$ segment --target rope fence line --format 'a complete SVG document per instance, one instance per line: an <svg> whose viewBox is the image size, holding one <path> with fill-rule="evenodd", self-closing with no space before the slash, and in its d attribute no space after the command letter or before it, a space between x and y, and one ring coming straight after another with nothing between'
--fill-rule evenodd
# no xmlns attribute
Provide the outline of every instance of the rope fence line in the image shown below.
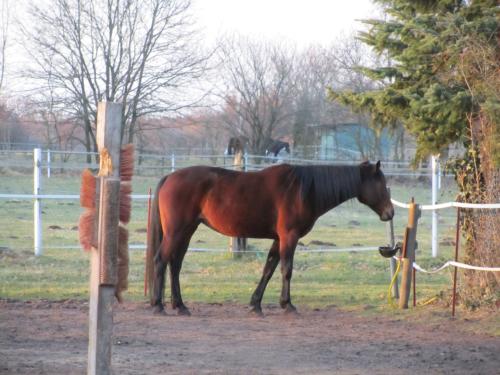
<svg viewBox="0 0 500 375"><path fill-rule="evenodd" d="M397 285L397 278L400 266L404 266L401 284L405 287L402 296L399 300L399 307L403 309L408 307L408 298L411 286L413 283L413 306L417 306L416 299L416 271L427 274L434 274L443 270L448 267L453 267L452 317L455 317L455 311L457 290L457 272L459 268L477 271L490 272L500 272L500 267L479 266L458 262L460 231L460 216L462 209L495 210L500 210L500 203L491 203L485 204L458 202L437 203L435 198L434 179L433 182L433 197L431 205L421 205L415 204L413 197L411 203L407 204L391 199L394 206L407 209L409 217L401 257L394 256L391 260L391 280L388 292L388 299L389 305L394 306L393 297L399 298L398 293L393 291L393 285ZM454 260L447 261L440 267L429 270L423 268L415 262L414 246L416 245L416 233L418 220L423 210L432 211L433 224L432 227L432 253L433 257L437 256L437 226L435 230L435 224L437 224L437 210L445 208L456 208L457 218L456 222L455 251L455 255ZM393 267L394 259L398 260L395 273ZM436 296L423 304L425 305L436 299ZM392 244L394 242L394 237L391 231ZM410 253L408 256L408 249L410 249ZM499 211L492 211L495 214Z"/></svg>
<svg viewBox="0 0 500 375"><path fill-rule="evenodd" d="M493 267L479 266L471 265L455 261L447 261L441 266L437 268L429 270L423 268L415 262L413 262L413 268L418 271L423 273L430 274L434 274L439 272L446 268L451 266L459 268L466 269L481 271L492 272L500 272L500 267ZM392 257L398 261L401 261L403 257L397 256Z"/></svg>
<svg viewBox="0 0 500 375"><path fill-rule="evenodd" d="M424 269L415 262L413 262L413 268L420 272L431 274L437 273L448 267L452 266L454 267L473 270L491 272L500 272L500 267L492 267L476 266L463 263L455 261L448 261L441 266L435 269L429 270Z"/></svg>
<svg viewBox="0 0 500 375"><path fill-rule="evenodd" d="M444 203L430 205L421 205L418 207L422 210L437 210L446 208L450 208L454 207L459 208L484 209L500 209L500 203L480 204L475 203L453 202L448 202ZM398 207L408 209L410 205L409 204L400 202L394 199L391 199L392 203Z"/></svg>
<svg viewBox="0 0 500 375"><path fill-rule="evenodd" d="M297 247L296 253L308 254L309 253L342 253L353 252L351 253L377 251L378 247L366 246L368 247L357 247L335 248L321 248ZM218 247L220 248L209 248L189 247L187 251L197 253L232 254L227 248ZM47 249L63 249L74 250L81 249L81 245L56 245L54 246L47 246ZM259 254L268 255L268 249L263 250L247 250L239 252L241 254ZM142 250L146 249L146 245L142 244L129 244L129 250Z"/></svg>
<svg viewBox="0 0 500 375"><path fill-rule="evenodd" d="M500 209L500 203L482 204L458 202L447 202L433 205L420 205L420 210L436 210L453 207L458 208L483 209ZM454 261L448 261L440 267L432 270L425 270L415 262L413 262L413 268L420 272L431 274L439 272L447 267L452 266L459 268L491 272L500 272L500 267L487 267L470 265ZM409 208L410 204L403 203L391 198L392 203L397 206L403 208ZM396 255L394 259L400 259Z"/></svg>

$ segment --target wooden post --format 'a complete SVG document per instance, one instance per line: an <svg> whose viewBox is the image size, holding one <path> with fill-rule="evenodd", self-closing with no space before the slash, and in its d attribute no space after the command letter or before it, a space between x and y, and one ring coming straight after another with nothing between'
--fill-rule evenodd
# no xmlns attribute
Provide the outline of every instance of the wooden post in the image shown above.
<svg viewBox="0 0 500 375"><path fill-rule="evenodd" d="M241 252L246 251L247 243L247 239L239 237L230 237L230 250L233 254L234 257L241 255ZM236 150L234 157L234 161L233 165L235 170L242 171L245 169L243 151L241 150Z"/></svg>
<svg viewBox="0 0 500 375"><path fill-rule="evenodd" d="M41 198L35 198L34 201L34 250L35 256L40 256L43 254L42 241L42 233ZM34 189L33 191L35 196L41 194L41 163L42 153L40 148L34 148Z"/></svg>
<svg viewBox="0 0 500 375"><path fill-rule="evenodd" d="M50 178L51 176L51 153L50 149L47 149L47 178Z"/></svg>
<svg viewBox="0 0 500 375"><path fill-rule="evenodd" d="M111 357L113 322L113 304L115 297L116 267L118 235L119 203L119 174L121 138L121 118L122 108L121 104L101 101L98 105L97 122L97 142L100 155L100 185L98 215L98 249L92 248L91 253L90 296L89 307L89 341L87 374L92 375L111 374Z"/></svg>
<svg viewBox="0 0 500 375"><path fill-rule="evenodd" d="M151 214L152 194L151 196L152 192L151 186L149 189L148 196L147 227L147 235L146 237L149 242L150 234ZM147 255L148 251L146 246L145 254L145 258L144 281L144 296L147 296L148 290L148 284L147 279L149 272L148 266Z"/></svg>
<svg viewBox="0 0 500 375"><path fill-rule="evenodd" d="M394 228L393 221L392 219L386 223L386 231L388 243L391 248L394 248L395 244L394 233ZM390 259L390 280L392 280L396 271L397 266L396 264L396 260L393 256ZM391 290L391 294L393 298L399 298L398 280L396 279L393 285ZM388 187L389 197L390 195L390 190Z"/></svg>
<svg viewBox="0 0 500 375"><path fill-rule="evenodd" d="M431 155L432 177L432 200L431 204L433 205L437 204L439 188L440 172L440 167L439 155ZM432 239L431 241L432 257L437 257L438 253L438 227L439 215L437 210L432 210Z"/></svg>
<svg viewBox="0 0 500 375"><path fill-rule="evenodd" d="M409 206L408 217L408 224L405 236L402 264L402 271L401 294L399 301L399 308L407 310L412 281L412 275L413 263L415 259L416 237L418 220L420 216L420 209L418 204L415 204L412 197L412 201Z"/></svg>

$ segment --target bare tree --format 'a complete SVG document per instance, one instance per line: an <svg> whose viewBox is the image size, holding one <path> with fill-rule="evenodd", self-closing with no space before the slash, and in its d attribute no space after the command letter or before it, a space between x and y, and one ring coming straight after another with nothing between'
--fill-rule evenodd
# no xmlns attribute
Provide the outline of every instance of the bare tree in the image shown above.
<svg viewBox="0 0 500 375"><path fill-rule="evenodd" d="M311 125L331 124L333 119L338 116L338 106L327 98L327 87L334 85L338 78L338 67L333 57L331 49L319 46L311 46L300 53L297 62L297 67L294 74L294 81L296 85L296 95L294 101L294 110L293 131L294 147L295 153L301 153L303 157L312 157L310 146L316 144L316 138L310 127Z"/></svg>
<svg viewBox="0 0 500 375"><path fill-rule="evenodd" d="M291 105L294 89L294 85L292 79L294 50L277 44L253 41L242 37L232 37L221 41L219 49L220 64L223 80L219 93L225 104L225 121L230 127L234 135L247 137L249 141L249 146L252 152L262 154L265 150L267 140L275 135L279 129L291 115L293 111Z"/></svg>
<svg viewBox="0 0 500 375"><path fill-rule="evenodd" d="M4 103L0 102L0 148L11 149L13 142L19 142L23 138L22 129L20 129L18 116L11 110Z"/></svg>
<svg viewBox="0 0 500 375"><path fill-rule="evenodd" d="M382 88L388 82L371 80L362 72L361 67L376 66L380 65L379 61L385 57L377 55L362 42L353 35L347 35L338 38L333 47L333 56L338 68L338 79L331 87L337 90L348 90L356 92L360 92ZM373 142L367 142L366 137L367 132L360 130L354 133L354 139L363 158L374 158L381 157L382 152L381 147L381 140L382 130L379 124L371 122L368 113L353 113L344 106L342 111L350 113L351 118L370 129L373 136ZM405 130L401 123L396 123L389 130L392 134L395 141L393 152L393 157L398 160L403 160L405 152Z"/></svg>
<svg viewBox="0 0 500 375"><path fill-rule="evenodd" d="M58 99L49 81L43 100L41 102L30 100L24 103L24 111L25 116L29 117L40 126L43 131L39 135L49 149L62 150L72 150L77 143L82 143L81 134L78 130L81 130L79 118L67 118L67 112L61 111ZM60 155L61 161L67 161L70 155L62 153Z"/></svg>
<svg viewBox="0 0 500 375"><path fill-rule="evenodd" d="M6 52L9 32L10 18L10 9L9 0L2 0L0 7L0 94L2 91L4 80L5 71L6 63Z"/></svg>
<svg viewBox="0 0 500 375"><path fill-rule="evenodd" d="M333 88L345 88L356 91L362 91L370 89L375 89L378 83L367 78L359 69L363 66L375 66L379 57L373 53L371 49L364 44L353 34L349 35L342 35L336 39L331 48L331 56L337 66L338 72L337 79Z"/></svg>
<svg viewBox="0 0 500 375"><path fill-rule="evenodd" d="M88 150L96 150L95 127L97 102L102 100L121 102L123 106L123 131L121 135L123 141L132 142L139 129L137 120L145 115L176 112L194 103L187 96L193 93L193 81L202 75L206 67L207 58L196 43L195 34L189 15L191 0L53 0L38 4L32 3L30 13L35 22L23 27L31 42L29 52L36 67L29 71L29 77L40 80L41 95L46 90L45 82L50 81L61 107L73 116L81 119L85 133L84 144Z"/></svg>

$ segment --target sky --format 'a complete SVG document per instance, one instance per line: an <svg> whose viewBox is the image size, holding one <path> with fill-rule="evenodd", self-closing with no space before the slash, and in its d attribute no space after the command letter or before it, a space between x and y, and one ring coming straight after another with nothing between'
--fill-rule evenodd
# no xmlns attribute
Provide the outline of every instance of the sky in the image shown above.
<svg viewBox="0 0 500 375"><path fill-rule="evenodd" d="M315 44L329 46L337 39L343 35L349 35L363 27L357 20L373 17L379 14L371 0L352 0L348 1L332 0L192 0L192 6L191 13L194 17L197 29L201 29L207 44L214 44L218 36L228 33L236 33L253 38L283 41L300 48ZM11 44L6 75L6 86L15 87L15 81L10 77L11 67L22 65L22 54L11 53L18 48ZM22 17L24 9L31 0L8 0L13 8L14 17Z"/></svg>
<svg viewBox="0 0 500 375"><path fill-rule="evenodd" d="M250 37L275 39L295 43L299 48L312 44L330 45L338 36L348 34L363 27L355 20L369 18L377 14L375 5L369 0L352 0L348 1L330 0L193 0L193 14L198 19L200 27L204 29L207 40L214 41L219 34L236 32Z"/></svg>

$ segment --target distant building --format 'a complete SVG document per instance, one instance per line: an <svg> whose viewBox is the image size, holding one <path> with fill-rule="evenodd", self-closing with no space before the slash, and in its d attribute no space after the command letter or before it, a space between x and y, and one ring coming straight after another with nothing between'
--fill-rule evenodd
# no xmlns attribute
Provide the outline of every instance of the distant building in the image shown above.
<svg viewBox="0 0 500 375"><path fill-rule="evenodd" d="M393 155L393 151L397 141L392 137L387 129L377 131L362 124L356 123L341 123L333 125L318 125L314 126L319 143L318 158L326 160L351 160L374 159L390 159Z"/></svg>

